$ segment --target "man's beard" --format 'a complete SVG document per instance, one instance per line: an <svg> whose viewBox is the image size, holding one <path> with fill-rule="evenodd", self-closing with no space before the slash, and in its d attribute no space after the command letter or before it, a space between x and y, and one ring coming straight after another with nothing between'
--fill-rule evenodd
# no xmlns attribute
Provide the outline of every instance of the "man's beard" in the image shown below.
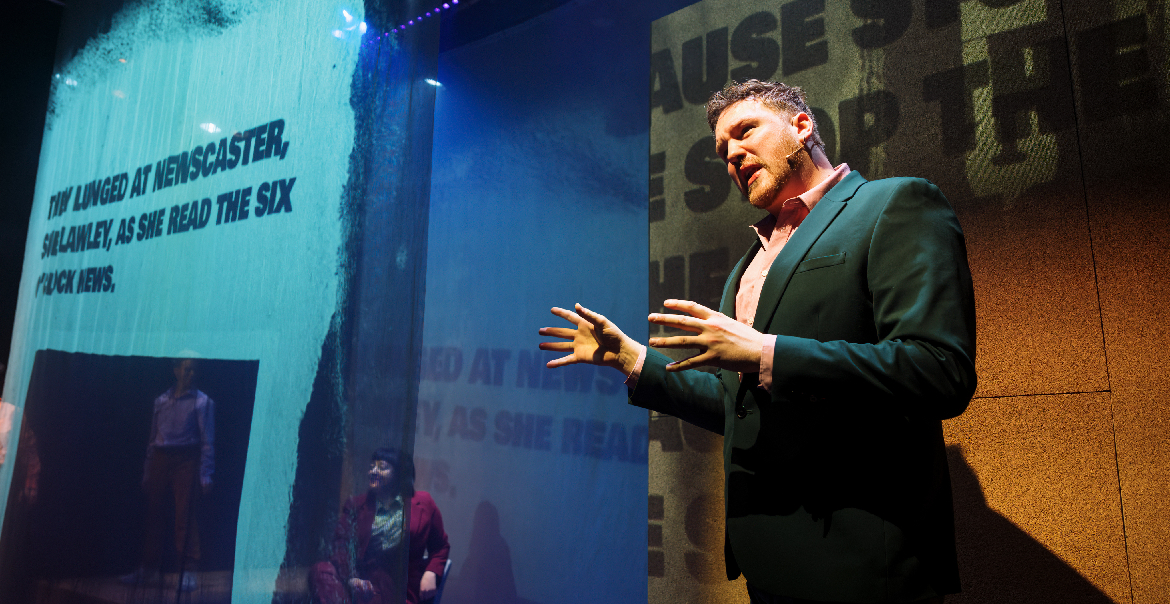
<svg viewBox="0 0 1170 604"><path fill-rule="evenodd" d="M757 208L766 210L775 203L785 201L777 198L791 176L793 171L785 163L783 172L779 174L768 165L762 165L758 172L765 172L753 183L754 187L749 187L747 194L748 201ZM765 183L760 181L767 177Z"/></svg>
<svg viewBox="0 0 1170 604"><path fill-rule="evenodd" d="M779 199L780 193L794 174L800 163L794 159L801 151L808 151L803 144L798 144L795 150L783 158L780 170L773 169L771 163L764 163L761 158L756 158L761 166L757 172L764 172L771 177L768 185L761 185L762 174L753 184L758 186L754 189L748 187L747 198L754 207L767 210L774 204L783 203L787 199Z"/></svg>

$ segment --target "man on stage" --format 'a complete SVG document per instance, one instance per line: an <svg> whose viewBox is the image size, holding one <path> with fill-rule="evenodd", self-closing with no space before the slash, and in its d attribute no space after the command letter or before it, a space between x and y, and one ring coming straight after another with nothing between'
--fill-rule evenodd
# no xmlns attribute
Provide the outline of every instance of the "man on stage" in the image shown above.
<svg viewBox="0 0 1170 604"><path fill-rule="evenodd" d="M185 358L173 361L175 385L156 398L142 481L143 488L147 495L146 531L142 566L135 572L121 578L126 583L158 582L163 553L163 541L167 523L173 520L174 541L181 572L179 586L182 591L193 591L197 585L196 575L200 558L200 544L197 517L200 498L211 491L214 468L214 401L193 386L198 366L195 359ZM172 499L174 512L172 520L165 514L167 499Z"/></svg>
<svg viewBox="0 0 1170 604"><path fill-rule="evenodd" d="M650 338L652 347L698 349L697 354L678 363L634 341L604 317L577 304L576 312L554 307L553 313L574 323L574 328L542 328L540 334L566 340L541 343L541 348L567 354L548 363L550 368L581 362L614 367L626 375L632 404L672 415L724 436L727 574L730 580L744 574L752 603L855 602L935 602L959 590L950 485L940 420L962 414L975 390L975 327L973 293L962 231L948 202L934 185L921 179L899 178L868 181L845 165L831 166L802 90L784 84L751 80L716 93L707 104L708 121L730 177L752 205L769 213L753 227L759 239L730 273L718 312L690 301L666 300L663 307L686 314L650 314L649 322L688 331L690 335ZM718 374L686 370L702 366L718 367Z"/></svg>

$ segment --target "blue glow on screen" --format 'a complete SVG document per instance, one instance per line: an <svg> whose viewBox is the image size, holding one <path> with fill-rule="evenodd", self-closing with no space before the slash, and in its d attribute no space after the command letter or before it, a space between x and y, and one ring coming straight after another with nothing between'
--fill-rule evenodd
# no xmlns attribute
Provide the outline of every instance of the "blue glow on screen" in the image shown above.
<svg viewBox="0 0 1170 604"><path fill-rule="evenodd" d="M472 602L476 594L499 589L531 602L634 602L646 599L646 411L627 405L622 377L608 368L588 369L589 389L580 388L582 374L540 368L539 385L522 376L524 363L551 359L536 349L538 327L557 323L548 308L579 302L607 315L635 337L645 340L647 299L648 56L650 22L685 3L632 7L620 2L600 0L566 5L519 26L440 55L436 100L424 348L446 363L447 374L424 363L415 454L443 476L439 490L430 476L432 493L443 512L451 540L453 565L444 603ZM521 416L549 425L543 446L509 441ZM468 366L493 354L503 359L497 384L470 378ZM597 429L598 447L580 451L572 440L575 421ZM484 432L461 436L459 413L475 414L486 420ZM449 356L459 354L463 371L453 378ZM485 549L486 533L492 533L496 549ZM485 580L486 564L495 578Z"/></svg>

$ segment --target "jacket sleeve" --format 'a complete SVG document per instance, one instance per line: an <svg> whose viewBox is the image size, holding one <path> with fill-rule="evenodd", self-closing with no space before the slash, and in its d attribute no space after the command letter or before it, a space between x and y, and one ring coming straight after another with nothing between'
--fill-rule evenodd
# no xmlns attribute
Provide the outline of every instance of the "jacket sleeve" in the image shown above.
<svg viewBox="0 0 1170 604"><path fill-rule="evenodd" d="M941 419L957 416L964 411L976 388L974 296L963 234L951 207L937 187L922 179L902 179L890 186L886 199L876 198L864 203L884 203L873 230L865 268L876 335L875 342L820 341L783 335L776 337L772 398L811 396L825 400L845 400L883 406L875 411Z"/></svg>
<svg viewBox="0 0 1170 604"><path fill-rule="evenodd" d="M197 415L201 437L201 462L200 475L201 483L205 485L211 484L214 471L214 448L215 434L214 401L200 391L197 411Z"/></svg>
<svg viewBox="0 0 1170 604"><path fill-rule="evenodd" d="M361 506L364 501L364 497L352 497L345 502L339 515L333 538L333 549L331 560L343 584L355 576L357 540L357 523Z"/></svg>
<svg viewBox="0 0 1170 604"><path fill-rule="evenodd" d="M446 563L449 555L450 547L447 534L445 532L441 513L432 498L430 503L431 513L427 535L427 543L426 548L429 556L427 565L424 571L434 572L438 578L442 578Z"/></svg>
<svg viewBox="0 0 1170 604"><path fill-rule="evenodd" d="M145 485L149 476L151 463L154 453L154 443L157 437L158 425L158 401L157 397L152 405L152 415L151 426L145 456L142 484Z"/></svg>
<svg viewBox="0 0 1170 604"><path fill-rule="evenodd" d="M652 349L648 348L645 362L636 387L629 395L630 404L674 416L697 426L718 434L724 434L725 420L725 389L719 378L710 373L696 370L688 370L680 372L667 372L665 366L673 360Z"/></svg>

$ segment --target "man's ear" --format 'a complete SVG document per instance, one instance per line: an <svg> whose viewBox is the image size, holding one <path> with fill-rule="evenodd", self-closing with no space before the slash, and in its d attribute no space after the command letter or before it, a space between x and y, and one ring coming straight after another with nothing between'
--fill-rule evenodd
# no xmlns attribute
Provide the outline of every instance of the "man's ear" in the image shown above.
<svg viewBox="0 0 1170 604"><path fill-rule="evenodd" d="M796 131L796 136L797 140L801 141L806 147L813 134L814 126L814 120L805 112L798 112L792 116L790 121L792 126Z"/></svg>

